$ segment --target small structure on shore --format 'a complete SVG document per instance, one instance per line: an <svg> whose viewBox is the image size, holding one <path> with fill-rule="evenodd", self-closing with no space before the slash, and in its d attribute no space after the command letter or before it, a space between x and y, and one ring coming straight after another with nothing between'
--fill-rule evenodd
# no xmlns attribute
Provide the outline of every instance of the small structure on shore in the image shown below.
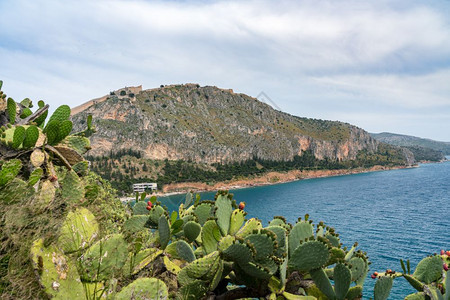
<svg viewBox="0 0 450 300"><path fill-rule="evenodd" d="M156 191L157 189L157 183L135 183L137 184L133 184L133 192L137 192L141 193L146 191L148 190L152 191Z"/></svg>

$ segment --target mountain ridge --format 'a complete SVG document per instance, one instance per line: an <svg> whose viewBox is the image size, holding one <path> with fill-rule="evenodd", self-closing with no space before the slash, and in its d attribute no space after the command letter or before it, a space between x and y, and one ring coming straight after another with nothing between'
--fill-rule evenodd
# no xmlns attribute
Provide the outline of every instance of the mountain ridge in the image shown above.
<svg viewBox="0 0 450 300"><path fill-rule="evenodd" d="M376 153L380 144L362 129L344 122L313 119L294 116L274 109L267 104L245 94L235 93L230 89L222 89L212 86L201 87L193 83L164 86L157 88L142 90L142 86L119 89L106 96L92 100L75 108L72 117L75 129L84 125L87 114L92 114L99 130L93 137L91 155L104 155L113 150L132 148L143 152L145 158L154 159L184 160L202 163L226 163L243 161L257 157L261 159L280 161L288 161L307 151L311 151L317 159L327 159L339 161L354 160L361 151ZM412 160L404 153L406 164L413 164Z"/></svg>

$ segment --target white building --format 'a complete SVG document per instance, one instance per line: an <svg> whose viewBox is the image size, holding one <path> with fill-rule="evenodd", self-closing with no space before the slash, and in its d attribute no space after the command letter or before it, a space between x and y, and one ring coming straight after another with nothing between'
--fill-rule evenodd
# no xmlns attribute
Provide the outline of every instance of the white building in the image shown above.
<svg viewBox="0 0 450 300"><path fill-rule="evenodd" d="M139 192L141 193L147 191L145 190L149 190L153 191L157 190L157 183L136 183L138 184L133 184L133 191L135 192Z"/></svg>

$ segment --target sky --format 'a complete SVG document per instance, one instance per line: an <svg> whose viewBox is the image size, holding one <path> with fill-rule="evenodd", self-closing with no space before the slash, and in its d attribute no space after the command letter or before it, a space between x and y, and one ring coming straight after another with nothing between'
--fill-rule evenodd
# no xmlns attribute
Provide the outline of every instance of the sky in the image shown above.
<svg viewBox="0 0 450 300"><path fill-rule="evenodd" d="M274 107L297 116L343 121L359 126L370 132L394 132L450 142L450 0L382 0L370 1L350 0L320 1L128 1L80 0L74 1L26 0L0 0L0 80L4 80L3 91L17 101L27 97L36 101L42 98L53 107L63 104L74 106L126 86L143 85L144 89L158 87L162 84L198 83L203 86L212 85L257 97L262 92L270 98Z"/></svg>

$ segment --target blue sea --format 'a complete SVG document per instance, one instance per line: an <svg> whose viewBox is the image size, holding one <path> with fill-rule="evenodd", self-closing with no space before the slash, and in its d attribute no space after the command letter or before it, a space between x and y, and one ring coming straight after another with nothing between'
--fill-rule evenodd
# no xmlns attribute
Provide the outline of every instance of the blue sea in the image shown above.
<svg viewBox="0 0 450 300"><path fill-rule="evenodd" d="M401 270L399 259L410 259L412 270L421 259L442 249L450 250L450 162L431 164L423 164L416 168L403 169L305 180L275 185L231 190L237 202L246 201L247 218L258 217L266 224L273 216L280 215L284 216L292 223L307 213L315 223L322 221L336 229L344 245L350 247L357 240L360 249L367 252L372 263L369 275L374 271L383 271L389 268L393 270ZM395 281L389 299L403 299L407 294L415 292L402 277ZM175 208L184 199L183 194L158 199L170 208ZM364 300L373 297L373 289L375 281L368 277L365 284ZM215 193L202 193L202 199L213 199Z"/></svg>

